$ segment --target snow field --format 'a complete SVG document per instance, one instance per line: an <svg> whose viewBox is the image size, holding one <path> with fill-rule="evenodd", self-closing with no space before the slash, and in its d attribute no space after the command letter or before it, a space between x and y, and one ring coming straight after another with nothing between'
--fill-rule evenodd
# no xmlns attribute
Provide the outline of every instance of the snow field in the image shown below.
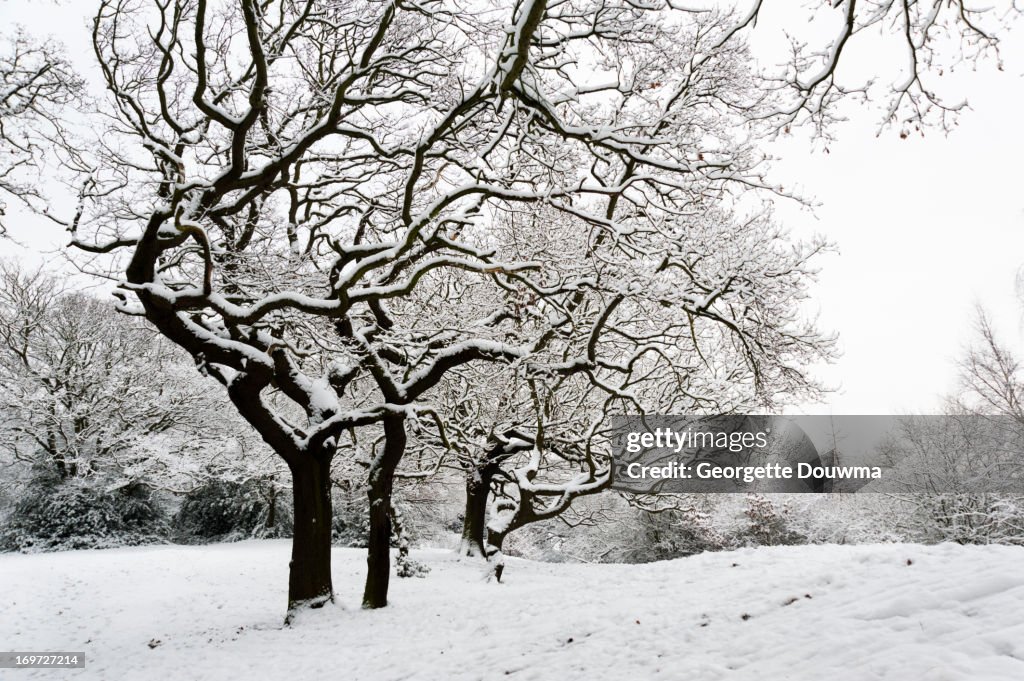
<svg viewBox="0 0 1024 681"><path fill-rule="evenodd" d="M337 605L304 614L292 628L283 627L289 541L274 540L192 547L163 546L31 555L0 555L0 649L86 651L85 670L0 670L0 679L249 679L331 679L336 681L523 679L782 680L1021 681L1024 671L1024 548L944 545L809 546L745 549L645 565L552 564L510 559L503 585L483 580L481 564L438 550L413 551L413 557L433 567L426 579L392 579L391 606L376 612L358 608L366 559L362 550L336 548L333 559Z"/></svg>

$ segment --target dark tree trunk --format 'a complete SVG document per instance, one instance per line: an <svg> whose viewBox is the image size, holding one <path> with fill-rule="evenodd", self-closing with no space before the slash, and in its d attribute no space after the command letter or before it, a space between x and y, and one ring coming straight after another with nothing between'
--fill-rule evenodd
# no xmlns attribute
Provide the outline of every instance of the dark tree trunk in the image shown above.
<svg viewBox="0 0 1024 681"><path fill-rule="evenodd" d="M462 536L460 547L460 554L465 556L486 557L485 539L486 539L487 504L491 481L496 471L496 466L485 466L468 472L466 478L466 500Z"/></svg>
<svg viewBox="0 0 1024 681"><path fill-rule="evenodd" d="M277 491L274 485L273 481L271 481L268 499L268 514L265 527L268 529L273 529L276 525L276 515L277 511L276 507L277 503Z"/></svg>
<svg viewBox="0 0 1024 681"><path fill-rule="evenodd" d="M501 463L517 453L527 451L534 446L533 436L516 428L510 428L501 433L492 433L486 455L481 459L467 472L466 483L466 501L462 537L460 544L460 554L470 556L489 557L487 542L488 536L487 522L488 500L492 480L501 470Z"/></svg>
<svg viewBox="0 0 1024 681"><path fill-rule="evenodd" d="M296 609L304 607L318 608L333 600L333 592L331 572L331 505L330 460L304 459L292 466L294 510L294 526L289 578L289 620Z"/></svg>
<svg viewBox="0 0 1024 681"><path fill-rule="evenodd" d="M390 575L390 544L392 533L390 509L395 469L403 456L407 440L403 415L395 415L384 418L383 423L385 436L384 453L370 475L368 494L370 507L369 514L370 521L367 562L368 569L363 598L363 608L380 608L386 606Z"/></svg>
<svg viewBox="0 0 1024 681"><path fill-rule="evenodd" d="M504 539L507 533L496 533L488 530L487 549L487 558L493 562L493 573L496 580L500 583L504 568L504 559L502 553L502 548Z"/></svg>
<svg viewBox="0 0 1024 681"><path fill-rule="evenodd" d="M378 481L371 484L368 492L370 504L369 517L369 532L367 562L368 570L364 589L363 608L378 608L386 606L390 574L390 555L391 521L388 502L393 482L392 477L384 471L377 471Z"/></svg>

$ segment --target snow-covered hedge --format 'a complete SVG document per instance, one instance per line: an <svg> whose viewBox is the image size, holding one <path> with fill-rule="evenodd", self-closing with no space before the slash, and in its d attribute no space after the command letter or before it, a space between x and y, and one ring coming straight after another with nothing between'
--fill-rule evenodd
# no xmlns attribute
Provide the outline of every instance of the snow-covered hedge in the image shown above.
<svg viewBox="0 0 1024 681"><path fill-rule="evenodd" d="M925 543L952 542L963 544L1001 544L1024 545L1024 497L1002 494L912 494L899 497L905 510L901 515L901 524L908 539Z"/></svg>
<svg viewBox="0 0 1024 681"><path fill-rule="evenodd" d="M185 496L177 513L174 517L174 527L181 540L189 542L229 541L250 538L286 537L291 535L292 523L290 499L276 488L272 481L249 480L242 482L212 480Z"/></svg>
<svg viewBox="0 0 1024 681"><path fill-rule="evenodd" d="M145 485L135 484L106 488L101 481L88 477L74 478L62 481L41 477L31 483L11 510L0 529L0 546L3 550L27 552L90 548L102 548L160 542L166 537L167 528L164 516L151 491Z"/></svg>

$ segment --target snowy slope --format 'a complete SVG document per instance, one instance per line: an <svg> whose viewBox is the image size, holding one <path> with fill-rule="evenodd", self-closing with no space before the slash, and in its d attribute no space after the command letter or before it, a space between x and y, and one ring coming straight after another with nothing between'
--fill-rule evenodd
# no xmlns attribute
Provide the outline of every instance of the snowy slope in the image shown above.
<svg viewBox="0 0 1024 681"><path fill-rule="evenodd" d="M334 575L341 605L305 615L293 629L282 628L289 542L267 541L202 547L157 547L35 555L0 555L0 649L86 650L86 670L0 670L0 679L329 679L339 681L382 679L695 679L901 680L1024 679L1024 548L898 545L751 549L641 566L544 564L510 559L506 584L484 583L478 566L437 550L415 555L434 569L426 579L393 580L392 607L369 613L357 608L366 557L360 550L336 550Z"/></svg>

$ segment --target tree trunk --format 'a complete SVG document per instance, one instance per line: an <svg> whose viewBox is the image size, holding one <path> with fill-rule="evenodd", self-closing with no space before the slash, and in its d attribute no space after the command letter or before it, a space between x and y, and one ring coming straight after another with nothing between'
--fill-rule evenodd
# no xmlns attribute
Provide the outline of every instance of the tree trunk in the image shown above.
<svg viewBox="0 0 1024 681"><path fill-rule="evenodd" d="M333 591L331 573L331 529L330 460L319 460L308 457L292 467L294 515L294 525L289 578L289 621L296 610L305 607L318 608L333 600Z"/></svg>
<svg viewBox="0 0 1024 681"><path fill-rule="evenodd" d="M58 450L57 439L52 429L47 429L47 440L46 449L50 454L53 460L59 476L61 480L65 480L70 477L67 468L66 462L63 456Z"/></svg>
<svg viewBox="0 0 1024 681"><path fill-rule="evenodd" d="M268 501L269 508L265 526L268 530L272 530L276 525L276 519L277 491L272 480L271 480Z"/></svg>
<svg viewBox="0 0 1024 681"><path fill-rule="evenodd" d="M463 528L459 551L461 556L486 557L486 550L485 541L486 537L487 505L491 479L495 473L495 467L491 466L476 468L468 472L466 478L466 501Z"/></svg>
<svg viewBox="0 0 1024 681"><path fill-rule="evenodd" d="M504 559L502 549L504 539L507 533L496 533L492 531L488 531L487 548L487 557L489 561L493 563L493 574L497 582L501 581L502 576L504 569Z"/></svg>
<svg viewBox="0 0 1024 681"><path fill-rule="evenodd" d="M390 575L390 544L392 532L390 508L395 470L404 453L407 439L405 429L404 415L392 415L383 420L385 437L384 452L370 473L368 494L370 506L369 515L369 536L367 561L368 569L363 598L363 607L368 609L386 607Z"/></svg>

